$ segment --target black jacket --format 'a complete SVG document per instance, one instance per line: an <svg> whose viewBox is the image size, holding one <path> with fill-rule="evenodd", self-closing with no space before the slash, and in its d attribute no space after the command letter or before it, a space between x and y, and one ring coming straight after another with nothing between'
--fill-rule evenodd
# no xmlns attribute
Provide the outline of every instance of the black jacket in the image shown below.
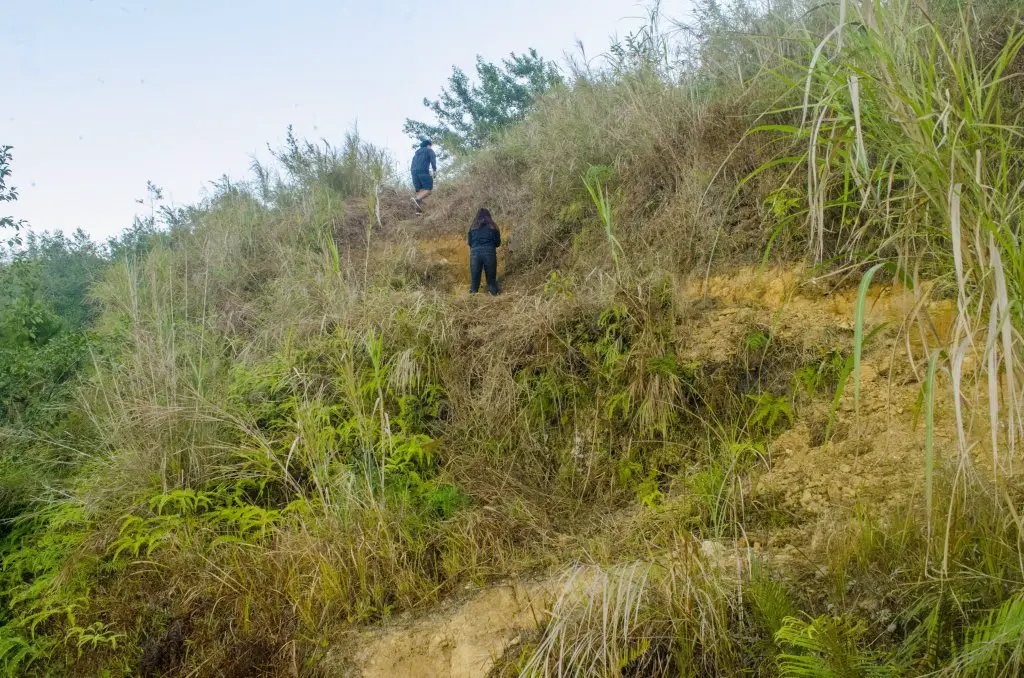
<svg viewBox="0 0 1024 678"><path fill-rule="evenodd" d="M501 240L500 231L495 227L482 226L481 228L470 229L468 233L467 242L470 248L485 247L491 247L495 248L501 246Z"/></svg>

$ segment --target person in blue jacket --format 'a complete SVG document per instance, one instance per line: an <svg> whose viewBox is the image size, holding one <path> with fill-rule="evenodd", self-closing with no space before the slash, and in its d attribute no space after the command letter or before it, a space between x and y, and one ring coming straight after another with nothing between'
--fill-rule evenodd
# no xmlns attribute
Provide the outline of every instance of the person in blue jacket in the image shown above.
<svg viewBox="0 0 1024 678"><path fill-rule="evenodd" d="M491 295L497 295L499 291L497 281L497 259L496 248L501 245L501 239L500 232L488 209L481 208L478 212L468 233L467 242L470 248L470 273L471 281L470 294L478 292L482 272L486 275L487 287Z"/></svg>
<svg viewBox="0 0 1024 678"><path fill-rule="evenodd" d="M423 139L413 158L411 165L411 171L413 186L416 192L412 199L417 212L421 212L422 202L431 192L433 188L433 179L432 174L437 172L436 155L432 148L432 143L430 139Z"/></svg>

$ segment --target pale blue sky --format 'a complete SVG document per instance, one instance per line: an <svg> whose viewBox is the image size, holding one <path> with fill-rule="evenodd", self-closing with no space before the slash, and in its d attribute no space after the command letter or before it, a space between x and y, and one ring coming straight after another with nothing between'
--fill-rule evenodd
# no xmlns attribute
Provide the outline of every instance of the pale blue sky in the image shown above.
<svg viewBox="0 0 1024 678"><path fill-rule="evenodd" d="M39 230L83 228L98 239L115 234L130 223L149 179L165 189L169 203L184 204L198 200L208 182L226 174L234 178L246 177L253 153L265 156L266 143L279 144L292 123L298 135L338 141L355 122L366 139L391 148L403 168L411 155L410 142L400 131L404 118L427 115L421 98L437 94L455 64L470 69L478 52L491 61L532 46L549 58L560 58L581 38L590 55L605 51L611 35L629 33L644 10L635 0L519 0L501 3L484 0L293 0L1 0L0 15L0 144L14 145L13 183L20 188L21 199L7 210Z"/></svg>

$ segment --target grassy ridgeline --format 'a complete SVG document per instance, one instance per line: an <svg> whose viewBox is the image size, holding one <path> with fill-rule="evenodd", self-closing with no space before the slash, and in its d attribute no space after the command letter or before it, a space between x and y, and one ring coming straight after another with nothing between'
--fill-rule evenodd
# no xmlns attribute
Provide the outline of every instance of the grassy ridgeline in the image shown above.
<svg viewBox="0 0 1024 678"><path fill-rule="evenodd" d="M141 257L119 258L91 291L100 309L89 364L62 428L73 440L11 425L4 465L47 477L5 537L0 661L11 674L82 675L195 670L202 675L317 674L330 647L345 641L346 630L435 603L464 584L568 567L567 588L585 593L560 600L551 621L497 671L560 675L812 675L1015 674L1022 660L1021 491L1011 469L1020 439L1021 152L1020 25L1009 4L988 3L960 12L955 2L837 8L773 3L773 11L703 9L694 30L679 33L652 22L596 70L580 66L574 85L548 94L530 117L461 165L424 224L411 223L387 156L353 136L339 150L289 141L278 157L283 174L258 166L252 183L223 183L213 198L189 211ZM822 410L826 442L844 389L859 392L861 353L903 341L894 329L864 328L861 294L854 346L848 339L800 341L769 326L750 326L724 357L697 361L688 352L689 328L711 321L713 310L684 293L686 279L747 264L799 260L821 265L821 273L857 279L865 270L911 288L919 300L909 320L919 320L930 299L955 298L958 313L950 332L927 336L907 367L921 379L921 438L929 459L919 492L895 515L863 509L835 519L833 539L802 567L750 555L740 575L716 570L706 547L802 526L753 490L779 433ZM419 241L461 231L480 203L490 204L511 232L506 295L487 308L458 297ZM949 412L958 443L938 456L935 405L952 403L947 384L965 395ZM868 591L889 616L854 604Z"/></svg>

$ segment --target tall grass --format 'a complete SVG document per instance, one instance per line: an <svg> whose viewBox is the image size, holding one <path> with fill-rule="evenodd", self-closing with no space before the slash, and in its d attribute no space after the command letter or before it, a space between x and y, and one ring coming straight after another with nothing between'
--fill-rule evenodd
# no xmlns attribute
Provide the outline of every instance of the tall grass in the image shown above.
<svg viewBox="0 0 1024 678"><path fill-rule="evenodd" d="M1022 430L1019 384L1021 316L1011 301L1022 293L1019 228L1023 204L1024 139L1020 133L1021 113L1012 100L1024 38L1024 32L1010 24L997 49L981 49L985 37L968 10L942 16L951 23L943 25L912 2L878 3L851 4L849 15L818 46L807 74L801 126L792 131L807 142L806 163L809 180L810 251L820 262L827 250L855 264L872 255L891 261L919 295L956 293L958 317L950 336L934 338L945 345L957 413L961 452L967 454L966 415L960 411L963 394L972 390L964 380L982 379L987 371L992 453L997 471L1000 467L998 449L1005 445L1011 460ZM988 369L964 375L962 365L967 352ZM921 276L939 280L939 285L921 286Z"/></svg>

